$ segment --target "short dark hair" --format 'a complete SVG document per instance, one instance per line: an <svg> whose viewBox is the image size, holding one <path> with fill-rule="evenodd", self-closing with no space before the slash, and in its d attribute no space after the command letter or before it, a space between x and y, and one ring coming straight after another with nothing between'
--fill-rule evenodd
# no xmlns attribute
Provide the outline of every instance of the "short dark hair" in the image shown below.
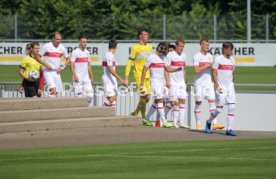
<svg viewBox="0 0 276 179"><path fill-rule="evenodd" d="M142 32L146 32L149 33L149 30L147 28L143 27L139 29L138 32L138 38L140 36Z"/></svg>
<svg viewBox="0 0 276 179"><path fill-rule="evenodd" d="M210 41L206 38L202 38L200 41L200 44L202 44L202 42L208 42Z"/></svg>
<svg viewBox="0 0 276 179"><path fill-rule="evenodd" d="M58 33L60 35L62 34L58 31L56 31L52 34L52 38L56 38L55 37Z"/></svg>
<svg viewBox="0 0 276 179"><path fill-rule="evenodd" d="M178 38L175 43L176 45L180 45L178 44L181 43L185 44L185 42L183 38Z"/></svg>
<svg viewBox="0 0 276 179"><path fill-rule="evenodd" d="M169 45L168 49L169 48L173 48L171 49L176 50L176 46L174 45Z"/></svg>
<svg viewBox="0 0 276 179"><path fill-rule="evenodd" d="M86 34L84 33L80 33L78 37L78 40L81 40L83 38L87 38Z"/></svg>
<svg viewBox="0 0 276 179"><path fill-rule="evenodd" d="M34 46L39 46L40 45L39 42L32 42L31 44L31 48L34 48Z"/></svg>
<svg viewBox="0 0 276 179"><path fill-rule="evenodd" d="M109 46L108 47L109 49L113 49L117 47L117 43L115 39L111 39L110 41L109 39Z"/></svg>
<svg viewBox="0 0 276 179"><path fill-rule="evenodd" d="M234 45L230 42L225 42L222 44L222 48L223 50L230 47L232 50L234 47Z"/></svg>
<svg viewBox="0 0 276 179"><path fill-rule="evenodd" d="M156 50L160 53L164 55L166 55L168 52L168 45L170 45L166 42L160 42L157 46Z"/></svg>
<svg viewBox="0 0 276 179"><path fill-rule="evenodd" d="M27 43L29 44L26 44L26 50L28 50L32 48L31 43Z"/></svg>

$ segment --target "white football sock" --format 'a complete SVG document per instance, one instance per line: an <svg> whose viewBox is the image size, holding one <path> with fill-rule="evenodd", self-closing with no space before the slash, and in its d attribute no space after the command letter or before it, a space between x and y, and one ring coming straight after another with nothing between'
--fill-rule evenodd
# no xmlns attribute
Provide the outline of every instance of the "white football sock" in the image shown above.
<svg viewBox="0 0 276 179"><path fill-rule="evenodd" d="M179 107L179 118L180 126L181 124L184 125L185 111L185 104L180 104Z"/></svg>
<svg viewBox="0 0 276 179"><path fill-rule="evenodd" d="M160 118L163 123L163 124L167 123L167 120L165 119L165 115L163 103L158 103L157 106L157 110L160 116Z"/></svg>
<svg viewBox="0 0 276 179"><path fill-rule="evenodd" d="M198 104L195 104L195 107L194 112L195 116L196 124L200 124L200 118L199 118L201 113L200 106L202 105Z"/></svg>
<svg viewBox="0 0 276 179"><path fill-rule="evenodd" d="M234 120L235 106L235 104L230 104L228 105L228 109L227 124L227 130L231 130L232 128L232 127Z"/></svg>
<svg viewBox="0 0 276 179"><path fill-rule="evenodd" d="M178 126L179 112L179 106L178 105L174 105L173 108L173 116L174 126Z"/></svg>
<svg viewBox="0 0 276 179"><path fill-rule="evenodd" d="M210 109L209 107L209 112L212 113L213 112L214 113L216 109L216 104L214 103L209 103ZM212 123L215 124L217 124L218 123L216 118L214 118L213 120L212 118Z"/></svg>

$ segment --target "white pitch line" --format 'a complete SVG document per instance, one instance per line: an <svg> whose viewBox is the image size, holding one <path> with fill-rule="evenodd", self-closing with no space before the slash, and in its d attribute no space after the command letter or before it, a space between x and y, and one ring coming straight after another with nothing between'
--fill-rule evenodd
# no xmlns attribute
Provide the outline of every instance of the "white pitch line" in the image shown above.
<svg viewBox="0 0 276 179"><path fill-rule="evenodd" d="M149 156L144 154L147 154L170 153L191 152L212 151L225 151L229 150L233 151L237 148L222 148L220 149L192 149L182 150L162 151L142 152L141 155L132 155L132 153L127 153L107 154L93 154L83 155L63 156L55 156L49 157L51 156L43 157L32 157L14 158L0 159L0 162L13 161L35 160L46 159L67 159L74 158L95 157L107 157L126 158L166 158L191 159L198 159L219 160L246 160L267 161L276 161L276 159L255 158L247 158L227 157L213 157L209 156L203 157L197 157L177 156L173 156L153 155ZM274 149L276 148L276 147L260 147L258 148L246 148L244 149L251 150Z"/></svg>

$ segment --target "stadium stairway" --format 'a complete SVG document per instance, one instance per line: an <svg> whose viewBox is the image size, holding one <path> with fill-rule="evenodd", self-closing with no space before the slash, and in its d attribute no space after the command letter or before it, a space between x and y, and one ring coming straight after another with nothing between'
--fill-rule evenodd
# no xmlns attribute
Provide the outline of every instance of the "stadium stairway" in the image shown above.
<svg viewBox="0 0 276 179"><path fill-rule="evenodd" d="M129 117L123 116L115 116L115 108L107 107L93 107L91 108L87 107L88 104L86 99L80 98L37 98L33 99L4 99L0 100L0 133L15 132L41 131L48 130L83 128L111 127L126 126L136 126L141 125L141 120L137 120L138 118Z"/></svg>

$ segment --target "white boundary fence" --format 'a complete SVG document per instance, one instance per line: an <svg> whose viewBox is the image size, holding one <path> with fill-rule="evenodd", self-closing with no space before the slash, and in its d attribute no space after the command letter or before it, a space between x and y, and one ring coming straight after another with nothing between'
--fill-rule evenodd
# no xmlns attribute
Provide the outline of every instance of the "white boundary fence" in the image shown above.
<svg viewBox="0 0 276 179"><path fill-rule="evenodd" d="M261 91L240 91L242 92L237 92L236 119L234 123L234 129L239 130L269 131L276 131L276 112L275 107L276 95L276 91L267 92ZM134 111L135 108L139 100L139 97L135 91L129 92L118 96L117 102L116 115L121 116L129 116L130 112ZM18 93L19 82L0 82L0 100L6 98L24 98L24 94ZM190 83L188 86L188 96L186 106L186 113L185 122L193 128L195 128L195 121L193 112L194 106L193 86ZM201 108L202 113L201 120L203 127L206 120L209 116L209 107L207 102L203 100L203 104ZM65 92L59 96L68 97L74 97L74 94L70 83L64 83L65 88ZM103 102L105 98L100 91L100 93L94 95L94 106L102 106ZM276 88L276 84L236 84L236 86L251 87L271 87ZM226 125L227 107L226 105L218 118L219 123ZM94 83L93 85L94 89L102 85L102 83ZM156 119L156 114L151 117L152 122ZM168 116L168 120L171 121L171 115L169 112ZM149 105L153 102L151 100L147 106L147 109L149 109ZM46 97L45 91L42 97Z"/></svg>

